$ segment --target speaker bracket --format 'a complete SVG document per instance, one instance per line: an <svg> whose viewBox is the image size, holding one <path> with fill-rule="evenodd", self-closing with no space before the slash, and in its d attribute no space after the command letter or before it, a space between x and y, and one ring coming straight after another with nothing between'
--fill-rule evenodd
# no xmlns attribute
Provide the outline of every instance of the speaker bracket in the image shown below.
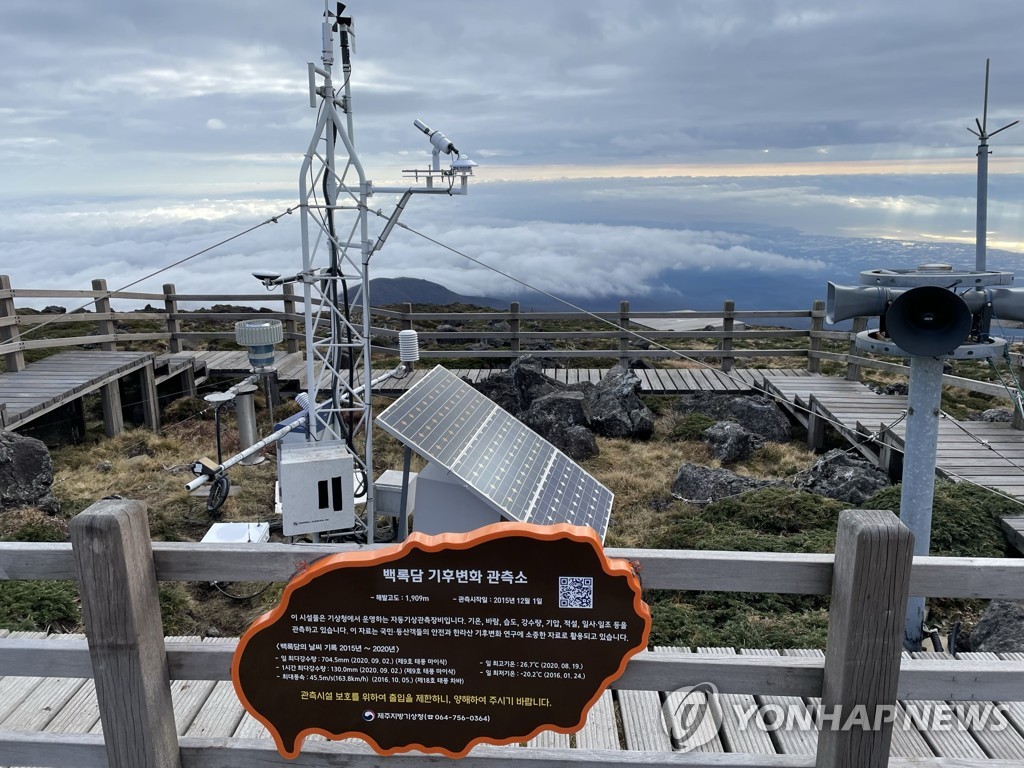
<svg viewBox="0 0 1024 768"><path fill-rule="evenodd" d="M993 337L988 343L979 343L965 342L952 352L937 356L943 359L970 360L975 359L985 359L1001 356L1006 343L1005 339ZM855 339L855 345L857 349L878 354L909 358L914 356L905 351L889 338L881 335L877 330L869 330L858 333Z"/></svg>
<svg viewBox="0 0 1024 768"><path fill-rule="evenodd" d="M979 271L953 270L945 265L924 265L915 270L889 269L881 269L865 270L860 273L860 285L887 288L910 288L922 286L932 286L962 290L1012 284L1015 275L1011 272L997 271Z"/></svg>

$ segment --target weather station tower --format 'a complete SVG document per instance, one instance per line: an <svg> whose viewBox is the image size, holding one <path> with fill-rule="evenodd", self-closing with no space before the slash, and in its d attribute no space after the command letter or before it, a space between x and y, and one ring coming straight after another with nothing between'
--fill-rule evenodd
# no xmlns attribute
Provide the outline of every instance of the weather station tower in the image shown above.
<svg viewBox="0 0 1024 768"><path fill-rule="evenodd" d="M430 168L402 171L411 184L400 186L377 185L368 177L356 149L352 71L355 37L352 17L345 15L345 4L325 2L322 24L322 49L319 64L308 63L309 106L317 111L316 124L299 172L299 192L302 269L286 276L269 270L252 273L269 289L289 283L301 286L304 310L306 393L298 398L305 411L242 453L247 454L278 441L278 489L284 536L318 538L339 533L372 543L375 537L372 388L386 378L408 375L419 353L414 331L402 331L399 340L401 365L375 376L371 364L370 262L374 254L382 249L413 194L466 195L475 163L460 152L449 138L417 119L412 124L428 138L433 152ZM216 478L244 457L240 454L220 464L196 465L197 478L186 487L192 488ZM400 196L389 216L370 206L377 195ZM387 219L379 234L371 235L371 217ZM448 156L448 167L442 168L441 155ZM340 58L340 78L335 76Z"/></svg>

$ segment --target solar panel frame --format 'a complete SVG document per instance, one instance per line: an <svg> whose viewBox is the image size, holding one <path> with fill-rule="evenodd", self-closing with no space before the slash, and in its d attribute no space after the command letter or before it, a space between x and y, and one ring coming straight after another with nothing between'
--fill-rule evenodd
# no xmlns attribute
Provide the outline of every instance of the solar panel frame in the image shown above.
<svg viewBox="0 0 1024 768"><path fill-rule="evenodd" d="M376 424L424 457L439 464L458 477L477 495L496 508L504 518L542 524L567 523L590 526L603 541L609 523L614 494L560 450L468 384L441 366L437 366L376 417Z"/></svg>

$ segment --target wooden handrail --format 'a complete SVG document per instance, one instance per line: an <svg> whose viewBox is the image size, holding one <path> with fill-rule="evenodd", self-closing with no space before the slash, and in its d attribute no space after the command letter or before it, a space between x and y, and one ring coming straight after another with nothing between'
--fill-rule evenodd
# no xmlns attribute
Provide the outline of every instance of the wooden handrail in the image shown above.
<svg viewBox="0 0 1024 768"><path fill-rule="evenodd" d="M832 587L833 554L732 552L726 551L624 549L608 548L607 556L641 562L643 588L660 589L828 595ZM287 581L303 563L330 554L361 549L355 545L223 544L153 542L152 548L157 578L161 581ZM1024 599L1024 559L931 557L914 557L909 590L917 596L952 598ZM23 580L54 579L77 579L70 543L0 542L0 579Z"/></svg>
<svg viewBox="0 0 1024 768"><path fill-rule="evenodd" d="M853 331L824 330L824 308L819 300L808 310L736 310L727 302L721 310L679 311L632 311L624 301L619 312L530 312L515 304L507 310L462 313L442 312L417 312L372 308L376 321L391 327L373 327L373 337L396 340L400 328L417 328L422 342L421 354L424 359L470 359L507 360L530 352L533 341L608 341L605 349L547 349L539 353L546 358L623 360L684 358L705 361L726 368L744 359L790 357L806 360L807 369L815 373L825 361L847 365L847 379L859 380L861 370L866 368L906 375L910 369L900 364L858 354L852 345L846 353L823 350L824 343L852 342L853 333L864 326L864 318L857 318ZM300 326L305 322L294 293L200 294L176 293L173 284L165 284L163 294L93 290L78 291L12 288L7 277L0 275L0 343L8 371L24 368L23 351L93 344L109 346L135 341L166 341L171 351L181 351L183 342L208 339L233 340L233 331L181 331L184 321L215 320L230 322L256 317L283 321L288 351L297 352L304 335ZM16 315L15 301L24 298L96 298L106 305L115 300L144 300L165 310L74 312L64 315ZM96 335L44 339L22 336L18 328L30 328L44 323L65 324L89 321L107 329ZM723 320L721 330L662 331L636 327L646 319ZM279 305L283 311L250 313L241 312L181 311L179 302L238 304L244 302ZM811 327L795 329L730 329L728 325L736 320L795 319L806 319ZM994 396L1007 397L1006 389L999 384L946 375L943 383ZM593 320L597 317L608 325L596 330L553 331L535 328L538 322ZM443 322L509 322L509 331L475 330L436 331L436 323ZM804 348L737 349L737 340L800 339ZM110 333L113 323L162 322L165 329L162 333ZM502 343L499 347L478 350L448 349L441 345L469 339ZM661 349L656 344L695 341L717 341L719 349ZM639 336L656 343L651 349L639 349L630 344ZM1010 354L1011 365L1024 367L1024 354ZM396 350L375 343L373 353L394 354Z"/></svg>

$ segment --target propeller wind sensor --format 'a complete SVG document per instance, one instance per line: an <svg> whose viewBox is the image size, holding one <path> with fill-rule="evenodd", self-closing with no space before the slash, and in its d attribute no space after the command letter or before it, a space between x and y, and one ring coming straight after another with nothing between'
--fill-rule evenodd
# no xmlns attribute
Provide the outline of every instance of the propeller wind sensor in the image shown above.
<svg viewBox="0 0 1024 768"><path fill-rule="evenodd" d="M975 119L978 130L968 127L967 130L976 136L983 142L1002 131L1019 123L1020 121L1016 120L996 130L991 133L987 133L987 117L990 67L990 59L986 59L986 68L983 111L983 116L981 120Z"/></svg>
<svg viewBox="0 0 1024 768"><path fill-rule="evenodd" d="M981 272L986 270L987 252L987 208L988 186L988 139L1020 122L1016 120L990 133L987 130L987 120L990 60L986 59L986 68L983 116L980 121L976 118L977 131L970 127L966 128L979 139L978 151L977 192L976 255L976 270Z"/></svg>

